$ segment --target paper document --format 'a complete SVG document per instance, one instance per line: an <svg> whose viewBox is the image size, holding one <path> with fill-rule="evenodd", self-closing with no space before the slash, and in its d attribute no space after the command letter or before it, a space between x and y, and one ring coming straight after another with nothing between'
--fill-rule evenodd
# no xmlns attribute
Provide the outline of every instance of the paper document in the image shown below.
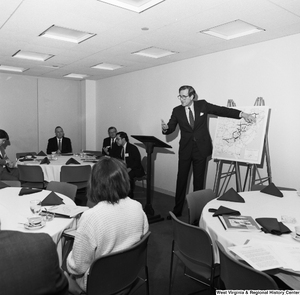
<svg viewBox="0 0 300 295"><path fill-rule="evenodd" d="M80 214L89 209L89 207L85 206L68 205L62 204L60 205L51 207L47 209L49 212L54 213L59 216L72 218Z"/></svg>

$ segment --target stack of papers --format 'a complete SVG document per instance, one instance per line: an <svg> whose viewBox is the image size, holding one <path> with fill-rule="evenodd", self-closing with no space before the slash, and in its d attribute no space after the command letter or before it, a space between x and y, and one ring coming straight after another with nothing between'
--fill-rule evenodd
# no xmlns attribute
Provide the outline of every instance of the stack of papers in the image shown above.
<svg viewBox="0 0 300 295"><path fill-rule="evenodd" d="M277 268L283 268L289 270L296 271L300 271L300 245L287 244L281 243L271 243L265 242L251 241L245 245L234 246L227 248L231 251L249 264L254 268L260 271Z"/></svg>
<svg viewBox="0 0 300 295"><path fill-rule="evenodd" d="M48 212L55 213L55 216L65 217L67 218L71 218L75 217L80 214L89 209L89 207L85 206L68 205L62 204L60 205L51 207L47 209Z"/></svg>

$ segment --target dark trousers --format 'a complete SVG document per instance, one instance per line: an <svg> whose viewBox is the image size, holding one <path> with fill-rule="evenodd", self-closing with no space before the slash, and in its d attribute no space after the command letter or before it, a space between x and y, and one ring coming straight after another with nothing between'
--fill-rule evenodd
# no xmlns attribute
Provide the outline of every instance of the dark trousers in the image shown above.
<svg viewBox="0 0 300 295"><path fill-rule="evenodd" d="M207 162L207 157L203 158L201 155L195 142L194 141L191 156L187 157L185 156L184 158L179 156L178 169L176 189L175 200L175 205L173 211L174 215L181 215L183 210L186 195L187 191L187 186L190 168L192 163L193 167L193 190L195 191L200 190L204 188L204 181L205 173Z"/></svg>

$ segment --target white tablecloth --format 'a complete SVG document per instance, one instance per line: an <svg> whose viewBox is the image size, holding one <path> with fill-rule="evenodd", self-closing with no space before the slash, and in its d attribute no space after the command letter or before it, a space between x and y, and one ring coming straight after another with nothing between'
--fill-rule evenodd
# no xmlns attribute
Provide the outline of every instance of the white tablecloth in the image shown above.
<svg viewBox="0 0 300 295"><path fill-rule="evenodd" d="M48 159L50 160L50 164L44 164L40 165L40 159L41 160L45 158L45 156L39 156L34 160L36 161L26 161L22 162L18 161L16 165L38 165L42 168L44 175L44 180L48 182L53 181L60 181L60 171L62 166L66 164L66 163L70 158L74 158L77 161L82 165L92 165L95 163L89 162L85 162L78 156L72 155L74 156L58 156L57 155L56 160L52 160L50 155L48 155ZM71 164L68 166L78 166L78 164Z"/></svg>
<svg viewBox="0 0 300 295"><path fill-rule="evenodd" d="M278 221L281 221L283 216L291 217L296 219L296 223L284 223L293 233L296 225L300 225L300 198L296 191L282 191L284 197L282 198L277 197L256 191L244 192L239 193L244 199L246 203L241 203L225 201L220 201L216 199L211 201L204 207L200 221L199 226L207 231L211 236L214 246L216 262L219 262L218 250L215 241L219 241L225 248L235 245L242 245L248 240L254 239L257 240L285 243L299 245L299 242L294 240L291 234L284 234L280 236L269 234L265 234L264 232L252 231L243 232L231 230L225 230L220 221L217 217L213 217L213 213L207 211L211 208L217 209L222 206L237 210L242 214L240 215L252 216L254 219L260 217L272 217L277 218ZM296 286L300 289L300 277L297 278Z"/></svg>
<svg viewBox="0 0 300 295"><path fill-rule="evenodd" d="M30 209L30 200L37 199L43 200L43 199L52 192L45 190L41 190L43 191L37 193L19 196L20 188L15 188L9 187L7 188L0 189L0 210L1 230L13 230L25 232L36 233L41 232L49 234L57 245L58 241L59 242L62 232L67 228L73 227L74 219L66 218L54 218L52 221L46 222L46 224L43 228L35 230L31 230L25 229L24 225L19 223L24 223L28 222L27 217L31 217L33 215ZM75 203L69 198L61 194L55 193L62 198L65 204L70 205L75 205Z"/></svg>

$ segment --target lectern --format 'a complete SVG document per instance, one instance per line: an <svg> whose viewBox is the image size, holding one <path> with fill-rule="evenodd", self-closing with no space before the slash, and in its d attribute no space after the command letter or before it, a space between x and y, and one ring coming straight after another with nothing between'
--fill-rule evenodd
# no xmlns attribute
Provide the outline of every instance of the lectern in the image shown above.
<svg viewBox="0 0 300 295"><path fill-rule="evenodd" d="M163 220L163 218L159 215L155 215L154 210L152 206L151 199L151 186L152 182L151 178L152 170L152 159L151 159L154 148L155 147L172 148L171 146L167 144L153 136L135 135L131 135L131 136L144 144L146 148L147 158L147 183L146 204L144 210L148 218L149 223L152 223L157 222Z"/></svg>

